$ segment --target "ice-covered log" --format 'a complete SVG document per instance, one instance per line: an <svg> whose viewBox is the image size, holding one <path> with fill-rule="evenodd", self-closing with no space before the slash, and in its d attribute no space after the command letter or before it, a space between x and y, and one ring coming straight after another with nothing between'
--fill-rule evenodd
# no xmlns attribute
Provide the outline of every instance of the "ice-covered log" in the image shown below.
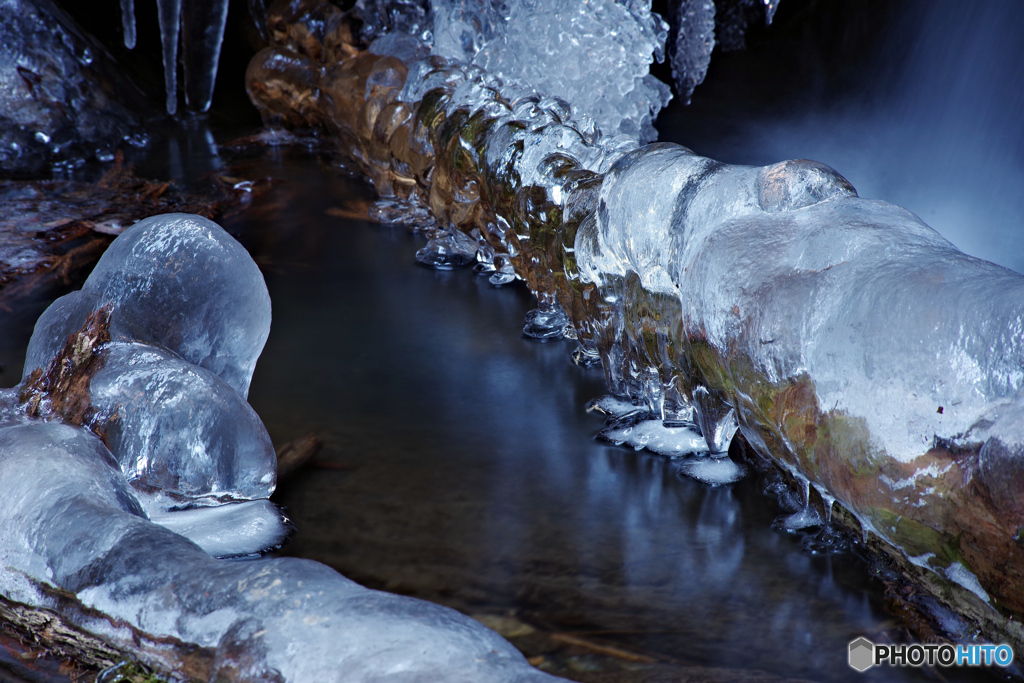
<svg viewBox="0 0 1024 683"><path fill-rule="evenodd" d="M409 51L378 54L346 45L340 28L313 49L284 40L254 57L247 76L250 96L271 124L283 122L333 131L388 200L387 215L427 207L439 226L425 230L432 244L457 244L456 232L477 241L477 259L486 266L504 259L536 295L546 316L560 306L580 347L578 358L601 358L610 389L672 425L694 421L717 457L737 431L760 457L806 485L806 499L836 510L809 518L841 520L933 591L936 597L994 635L1024 644L1017 618L1024 613L1024 550L1019 542L1024 516L1019 494L1024 479L1024 347L1024 276L962 254L910 212L886 203L862 199L838 172L812 161L789 161L761 168L734 166L703 158L677 145L624 143L587 126L570 104L530 92L479 69L432 58L404 63Z"/></svg>

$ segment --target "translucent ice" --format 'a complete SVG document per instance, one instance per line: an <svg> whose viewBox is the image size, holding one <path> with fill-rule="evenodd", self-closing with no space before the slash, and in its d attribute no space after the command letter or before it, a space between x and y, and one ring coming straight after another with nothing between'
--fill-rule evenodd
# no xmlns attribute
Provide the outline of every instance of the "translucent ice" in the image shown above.
<svg viewBox="0 0 1024 683"><path fill-rule="evenodd" d="M126 477L138 488L184 498L266 498L273 492L276 481L276 458L271 440L258 416L240 395L212 372L186 362L167 351L146 344L114 342L106 348L103 367L92 377L89 390L95 415L93 423L117 459Z"/></svg>
<svg viewBox="0 0 1024 683"><path fill-rule="evenodd" d="M74 293L54 304L57 308L41 316L28 349L25 374L43 365L92 309L112 307L111 334L115 339L148 343L167 349L189 362L214 372L245 398L257 359L269 333L271 303L261 274L243 247L217 224L197 215L166 214L145 219L124 231L101 258L80 293Z"/></svg>
<svg viewBox="0 0 1024 683"><path fill-rule="evenodd" d="M180 47L186 103L191 111L206 112L211 103L228 9L228 0L157 0L166 96L166 109L169 114L175 114L178 106L177 75ZM121 0L122 20L125 47L135 48L136 34L134 0ZM257 25L262 33L266 27Z"/></svg>
<svg viewBox="0 0 1024 683"><path fill-rule="evenodd" d="M648 73L653 60L662 58L668 27L657 14L650 13L650 2L617 3L613 0L552 2L498 2L471 0L435 0L431 3L434 19L434 54L480 66L489 72L571 102L575 112L589 114L607 135L624 134L646 141L656 138L651 121L672 96L667 87ZM597 82L588 76L596 72L603 75Z"/></svg>
<svg viewBox="0 0 1024 683"><path fill-rule="evenodd" d="M357 0L356 5L363 21L360 31L361 38L368 44L377 38L389 32L403 33L417 38L419 42L431 43L432 22L429 16L430 10L429 0Z"/></svg>
<svg viewBox="0 0 1024 683"><path fill-rule="evenodd" d="M166 97L166 109L169 114L175 114L177 110L177 73L181 4L181 0L158 0L158 18L160 30Z"/></svg>
<svg viewBox="0 0 1024 683"><path fill-rule="evenodd" d="M388 680L452 681L470 683L540 683L554 679L530 667L520 653L494 633L468 617L434 604L364 589L317 562L286 558L243 562L217 561L188 539L149 521L106 448L91 433L65 425L39 423L0 429L0 474L4 504L0 508L0 592L6 599L56 611L65 624L91 634L161 672L202 680L346 681L352 683Z"/></svg>
<svg viewBox="0 0 1024 683"><path fill-rule="evenodd" d="M703 82L708 68L715 43L715 3L711 0L681 0L674 11L674 38L669 54L673 77L677 93L688 103L696 86Z"/></svg>
<svg viewBox="0 0 1024 683"><path fill-rule="evenodd" d="M210 506L199 506L182 510L165 510L160 502L146 509L152 521L191 540L213 557L224 558L252 556L281 546L291 531L291 523L278 507L267 499ZM145 507L147 501L144 495L141 500Z"/></svg>
<svg viewBox="0 0 1024 683"><path fill-rule="evenodd" d="M680 474L711 486L719 486L734 483L744 477L747 469L742 465L735 462L728 457L692 457L683 459L678 466Z"/></svg>
<svg viewBox="0 0 1024 683"><path fill-rule="evenodd" d="M613 426L601 432L601 437L613 443L629 445L638 450L645 449L658 454L674 457L707 452L708 448L706 441L698 431L685 427L665 427L661 419L649 419L626 426Z"/></svg>
<svg viewBox="0 0 1024 683"><path fill-rule="evenodd" d="M587 404L586 409L590 412L595 412L612 417L616 417L628 414L638 410L637 406L634 406L632 402L612 395L608 395L595 399Z"/></svg>
<svg viewBox="0 0 1024 683"><path fill-rule="evenodd" d="M39 319L29 344L22 390L33 414L87 426L104 439L130 482L141 490L159 495L165 508L188 502L210 504L223 500L267 498L275 488L276 458L266 429L244 398L255 362L269 331L269 298L261 274L243 248L216 224L197 216L170 214L143 220L123 232L107 250L81 290L56 300Z"/></svg>
<svg viewBox="0 0 1024 683"><path fill-rule="evenodd" d="M186 0L181 9L181 41L183 74L186 104L191 111L204 112L209 109L212 99L229 4L227 0Z"/></svg>
<svg viewBox="0 0 1024 683"><path fill-rule="evenodd" d="M47 165L74 167L87 158L112 159L114 150L125 143L135 146L145 144L146 137L142 122L148 113L148 103L100 44L82 31L57 4L49 0L1 0L0 5L0 173L3 177L42 173Z"/></svg>
<svg viewBox="0 0 1024 683"><path fill-rule="evenodd" d="M460 232L446 232L428 240L427 244L416 252L416 261L435 268L445 270L467 265L476 261L477 246L476 242Z"/></svg>
<svg viewBox="0 0 1024 683"><path fill-rule="evenodd" d="M124 45L129 49L134 49L137 39L134 6L134 0L121 0L122 22Z"/></svg>
<svg viewBox="0 0 1024 683"><path fill-rule="evenodd" d="M542 339L561 338L570 327L571 322L560 306L554 305L530 310L526 315L523 334L534 339Z"/></svg>

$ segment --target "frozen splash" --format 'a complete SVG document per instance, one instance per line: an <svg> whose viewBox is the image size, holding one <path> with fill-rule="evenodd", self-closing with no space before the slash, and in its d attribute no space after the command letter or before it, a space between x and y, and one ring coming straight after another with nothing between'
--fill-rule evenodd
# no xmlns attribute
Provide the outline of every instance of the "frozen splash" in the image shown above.
<svg viewBox="0 0 1024 683"><path fill-rule="evenodd" d="M570 106L472 66L442 60L331 49L338 37L326 36L322 48L291 56L286 66L272 47L251 62L248 80L250 95L272 124L285 112L307 126L325 127L343 139L387 201L430 210L438 224L425 232L433 240L458 233L475 240L483 263L504 254L546 314L559 308L571 322L564 332L579 344L578 358L600 358L610 391L671 425L693 421L713 454L725 453L736 433L765 461L801 474L827 504L829 521L841 517L910 558L927 555L933 579L956 561L1008 610L1024 611L1016 567L1024 566L1024 551L1014 542L1024 511L1015 493L1024 481L1024 440L1020 436L1024 357L1024 277L961 253L914 215L894 205L860 198L847 180L824 164L799 159L757 168L724 164L671 144L636 145L596 130ZM1023 641L1024 636L968 593L946 594L960 612ZM912 484L894 491L882 477ZM288 94L263 84L288 82Z"/></svg>
<svg viewBox="0 0 1024 683"><path fill-rule="evenodd" d="M518 81L540 92L571 102L575 115L586 114L606 133L630 135L645 142L657 138L652 121L671 98L669 87L650 75L649 67L654 60L663 61L668 25L655 13L651 13L649 0L618 2L614 0L571 0L567 2L483 2L476 0L433 0L433 54L477 66L509 82ZM596 82L591 75L602 74Z"/></svg>
<svg viewBox="0 0 1024 683"><path fill-rule="evenodd" d="M281 545L293 527L269 497L275 487L276 459L264 426L243 398L270 324L269 298L259 271L241 246L216 224L198 216L170 214L139 221L115 240L81 290L56 301L36 325L23 384L0 393L0 597L58 614L64 627L80 630L165 675L192 680L245 681L376 681L396 675L408 680L508 683L539 683L557 680L532 668L512 645L467 616L426 602L365 589L317 562L291 559L220 560L253 557Z"/></svg>

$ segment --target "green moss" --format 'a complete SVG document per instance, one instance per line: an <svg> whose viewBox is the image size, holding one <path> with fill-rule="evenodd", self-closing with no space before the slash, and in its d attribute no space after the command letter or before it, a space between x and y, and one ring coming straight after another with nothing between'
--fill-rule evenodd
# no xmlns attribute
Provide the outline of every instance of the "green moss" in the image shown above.
<svg viewBox="0 0 1024 683"><path fill-rule="evenodd" d="M909 557L918 557L930 553L935 554L928 564L934 568L940 567L945 568L955 562L967 565L960 551L960 535L954 536L937 530L923 523L898 514L885 508L876 507L865 511L880 532L886 535L888 540L903 551Z"/></svg>

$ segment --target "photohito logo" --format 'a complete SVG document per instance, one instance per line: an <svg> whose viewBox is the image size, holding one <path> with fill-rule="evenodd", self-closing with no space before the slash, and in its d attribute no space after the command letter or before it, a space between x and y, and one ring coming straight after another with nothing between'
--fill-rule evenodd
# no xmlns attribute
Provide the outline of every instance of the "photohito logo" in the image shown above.
<svg viewBox="0 0 1024 683"><path fill-rule="evenodd" d="M956 666L994 666L1007 667L1012 663L1014 656L1012 648L1004 644L999 645L987 644L957 645L946 644L876 645L864 637L860 637L849 643L849 665L859 672L863 672L873 666L885 664L892 666L910 666L937 665L945 667Z"/></svg>

